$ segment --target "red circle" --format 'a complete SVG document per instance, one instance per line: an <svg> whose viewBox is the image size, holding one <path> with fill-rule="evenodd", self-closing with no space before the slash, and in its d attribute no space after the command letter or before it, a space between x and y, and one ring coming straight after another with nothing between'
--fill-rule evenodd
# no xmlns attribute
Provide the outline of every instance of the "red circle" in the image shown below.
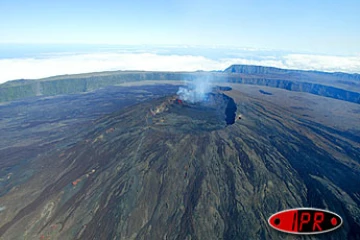
<svg viewBox="0 0 360 240"><path fill-rule="evenodd" d="M337 224L337 220L334 216L331 220L331 224L334 226Z"/></svg>

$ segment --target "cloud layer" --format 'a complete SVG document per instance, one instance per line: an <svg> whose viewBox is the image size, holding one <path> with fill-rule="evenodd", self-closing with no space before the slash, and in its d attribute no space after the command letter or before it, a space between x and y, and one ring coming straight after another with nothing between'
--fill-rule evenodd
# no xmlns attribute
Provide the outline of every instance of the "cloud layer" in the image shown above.
<svg viewBox="0 0 360 240"><path fill-rule="evenodd" d="M248 56L243 58L241 57L213 59L198 55L178 55L174 54L162 55L154 53L116 53L103 52L99 53L75 54L63 54L43 55L39 57L29 58L24 58L0 59L0 83L10 80L19 79L31 79L42 78L57 75L116 70L180 71L213 70L222 70L233 64L247 64L269 66L292 69L314 70L325 71L338 71L354 73L360 73L360 56L333 56L302 54L287 54L272 56L270 51L268 56L264 56L253 58Z"/></svg>

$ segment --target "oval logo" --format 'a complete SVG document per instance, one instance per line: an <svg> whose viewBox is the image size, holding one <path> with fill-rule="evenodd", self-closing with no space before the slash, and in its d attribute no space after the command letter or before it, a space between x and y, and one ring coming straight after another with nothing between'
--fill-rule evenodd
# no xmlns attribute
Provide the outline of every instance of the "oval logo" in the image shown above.
<svg viewBox="0 0 360 240"><path fill-rule="evenodd" d="M341 217L335 213L325 210L313 208L296 208L278 212L273 215L267 220L271 227L279 231L294 234L318 234L327 232L332 231L340 227L343 221Z"/></svg>

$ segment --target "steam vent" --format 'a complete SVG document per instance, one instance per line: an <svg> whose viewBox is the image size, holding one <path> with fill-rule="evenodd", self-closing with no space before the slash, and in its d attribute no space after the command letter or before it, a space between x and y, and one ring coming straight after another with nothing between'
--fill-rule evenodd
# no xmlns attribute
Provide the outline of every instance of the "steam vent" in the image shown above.
<svg viewBox="0 0 360 240"><path fill-rule="evenodd" d="M237 107L233 99L225 94L219 93L207 93L202 101L194 103L189 102L179 99L178 96L166 97L161 104L154 109L150 110L150 115L148 118L148 122L156 126L161 130L162 126L166 127L167 126L172 125L172 130L183 132L198 132L218 130L224 128L228 125L234 124L235 120Z"/></svg>

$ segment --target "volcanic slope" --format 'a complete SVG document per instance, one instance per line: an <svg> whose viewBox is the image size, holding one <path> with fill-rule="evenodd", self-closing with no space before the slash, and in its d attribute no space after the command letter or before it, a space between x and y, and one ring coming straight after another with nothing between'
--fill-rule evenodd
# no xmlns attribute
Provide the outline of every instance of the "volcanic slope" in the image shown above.
<svg viewBox="0 0 360 240"><path fill-rule="evenodd" d="M141 102L96 120L90 125L83 128L81 133L74 130L72 138L80 139L75 143L62 147L61 151L50 151L39 156L33 164L51 166L38 171L31 179L17 186L27 192L13 189L0 198L0 204L8 207L1 212L0 235L3 239L117 239L293 239L293 236L281 233L270 228L267 222L269 216L278 211L294 207L314 207L330 209L343 217L344 225L336 231L313 237L309 236L304 239L360 239L360 233L360 163L359 136L344 133L340 131L302 118L274 104L247 96L234 90L224 93L214 93L215 105L189 104L179 101L172 95ZM237 114L241 113L241 119L237 119L234 124L226 124L224 112L229 100L234 100L237 106ZM22 206L11 202L21 198ZM43 188L35 187L35 183L42 184Z"/></svg>

